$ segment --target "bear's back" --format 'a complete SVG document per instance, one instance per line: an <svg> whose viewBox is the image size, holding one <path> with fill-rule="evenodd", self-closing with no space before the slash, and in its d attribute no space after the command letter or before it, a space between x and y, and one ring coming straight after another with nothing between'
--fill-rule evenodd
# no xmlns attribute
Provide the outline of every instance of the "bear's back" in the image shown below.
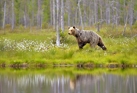
<svg viewBox="0 0 137 93"><path fill-rule="evenodd" d="M93 43L95 39L96 40L98 41L99 38L98 34L97 34L93 31L86 30L82 30L77 33L79 33L79 37L78 37L81 41L86 42L92 42L93 40Z"/></svg>
<svg viewBox="0 0 137 93"><path fill-rule="evenodd" d="M83 32L82 32L84 36L89 37L100 37L96 32L89 30L83 30Z"/></svg>

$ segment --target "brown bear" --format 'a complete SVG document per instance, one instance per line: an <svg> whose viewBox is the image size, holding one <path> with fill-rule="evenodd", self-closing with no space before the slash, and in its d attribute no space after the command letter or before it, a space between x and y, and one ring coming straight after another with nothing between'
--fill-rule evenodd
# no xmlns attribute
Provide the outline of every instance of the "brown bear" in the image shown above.
<svg viewBox="0 0 137 93"><path fill-rule="evenodd" d="M68 34L71 35L75 36L77 40L79 48L80 49L82 49L84 45L87 45L85 44L89 43L91 47L95 47L97 45L103 49L104 50L106 50L107 49L104 44L102 40L101 36L100 36L96 33L92 31L79 30L79 29L74 26L73 27L69 27L69 31Z"/></svg>

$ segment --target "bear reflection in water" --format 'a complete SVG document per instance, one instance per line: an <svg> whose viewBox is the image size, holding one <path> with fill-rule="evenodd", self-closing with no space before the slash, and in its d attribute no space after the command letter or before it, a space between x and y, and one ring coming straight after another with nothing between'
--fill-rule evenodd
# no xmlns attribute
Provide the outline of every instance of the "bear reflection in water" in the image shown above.
<svg viewBox="0 0 137 93"><path fill-rule="evenodd" d="M99 80L99 77L91 75L76 75L74 78L70 79L70 89L72 90L77 89L75 88L82 86L80 87L86 86L84 87L94 85L96 82L97 81Z"/></svg>

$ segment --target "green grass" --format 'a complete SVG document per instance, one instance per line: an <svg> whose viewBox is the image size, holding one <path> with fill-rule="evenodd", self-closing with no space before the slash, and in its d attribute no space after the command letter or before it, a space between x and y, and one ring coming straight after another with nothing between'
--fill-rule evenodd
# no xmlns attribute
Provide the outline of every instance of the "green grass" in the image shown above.
<svg viewBox="0 0 137 93"><path fill-rule="evenodd" d="M50 65L55 64L80 64L78 63L87 64L85 63L102 64L114 63L123 64L136 64L137 62L137 56L136 58L137 52L137 37L132 38L133 35L137 34L136 29L132 29L132 32L128 27L124 37L121 35L122 31L122 27L121 26L117 28L117 32L115 28L113 31L111 27L106 27L102 28L99 34L101 35L105 44L107 48L107 51L103 51L102 49L97 46L95 48L91 48L88 44L81 50L78 49L77 41L76 40L73 36L69 36L66 31L63 33L61 33L61 43L62 43L60 47L55 46L56 36L56 32L52 29L43 29L39 31L35 29L29 30L31 29L15 29L15 31L11 31L8 29L0 30L0 64L4 63L8 65L15 63L26 63L31 64L38 63L42 63ZM92 28L88 28L86 29L90 29Z"/></svg>

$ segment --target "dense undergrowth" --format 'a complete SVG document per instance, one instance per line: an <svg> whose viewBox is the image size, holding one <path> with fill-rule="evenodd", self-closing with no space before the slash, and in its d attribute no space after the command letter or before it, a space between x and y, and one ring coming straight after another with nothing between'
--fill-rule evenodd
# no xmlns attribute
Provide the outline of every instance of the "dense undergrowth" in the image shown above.
<svg viewBox="0 0 137 93"><path fill-rule="evenodd" d="M64 65L89 64L108 64L112 63L121 64L136 64L137 59L136 54L137 56L137 38L136 36L137 32L135 27L131 28L127 28L125 33L123 35L123 28L124 27L120 26L116 28L110 27L112 26L106 27L105 26L99 31L101 32L96 32L101 35L105 44L107 48L107 51L103 51L102 49L97 46L95 48L91 48L88 44L81 50L78 49L77 42L73 36L69 36L67 33L67 28L66 31L60 33L61 38L60 36L61 43L60 47L55 46L56 36L56 32L52 29L46 29L38 30L31 28L33 29L24 29L16 28L15 30L11 31L9 28L0 30L0 65L4 64L4 66L8 66L12 64L19 64L30 65L37 64L60 65ZM86 29L92 29L96 31L95 28L91 27L87 27Z"/></svg>

